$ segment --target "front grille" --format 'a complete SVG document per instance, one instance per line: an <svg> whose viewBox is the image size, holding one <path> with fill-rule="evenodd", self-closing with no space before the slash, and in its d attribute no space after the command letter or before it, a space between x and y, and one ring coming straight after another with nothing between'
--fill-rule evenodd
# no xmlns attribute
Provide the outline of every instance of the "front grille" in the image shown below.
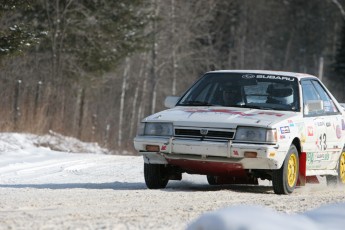
<svg viewBox="0 0 345 230"><path fill-rule="evenodd" d="M225 130L204 129L203 128L197 129L196 129L176 128L175 129L175 136L178 137L194 138L201 139L225 139L229 140L234 138L234 136L235 132L230 130L229 131ZM206 130L207 130L207 134L203 135L202 133Z"/></svg>

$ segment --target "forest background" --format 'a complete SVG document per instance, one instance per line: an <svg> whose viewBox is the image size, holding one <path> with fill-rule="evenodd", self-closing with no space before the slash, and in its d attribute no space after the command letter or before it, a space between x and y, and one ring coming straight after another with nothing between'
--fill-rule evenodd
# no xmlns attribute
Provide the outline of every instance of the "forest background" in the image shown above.
<svg viewBox="0 0 345 230"><path fill-rule="evenodd" d="M0 11L0 132L27 132L41 134L51 131L97 143L109 149L133 152L132 141L138 124L145 116L163 109L164 98L169 95L180 95L205 72L217 69L262 69L308 73L319 76L340 102L345 102L344 84L345 67L344 0L145 0L1 0Z"/></svg>

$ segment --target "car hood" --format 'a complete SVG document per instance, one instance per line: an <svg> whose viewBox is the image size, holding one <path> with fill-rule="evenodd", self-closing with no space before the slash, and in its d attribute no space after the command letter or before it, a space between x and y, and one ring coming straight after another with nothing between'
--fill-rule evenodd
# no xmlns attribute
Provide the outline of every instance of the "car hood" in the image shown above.
<svg viewBox="0 0 345 230"><path fill-rule="evenodd" d="M275 124L287 119L291 119L295 116L299 113L287 111L279 111L265 110L231 107L175 107L175 108L162 111L152 115L144 119L144 122L172 122L176 126L200 127L231 128L235 128L238 126L248 126L267 127L271 127Z"/></svg>

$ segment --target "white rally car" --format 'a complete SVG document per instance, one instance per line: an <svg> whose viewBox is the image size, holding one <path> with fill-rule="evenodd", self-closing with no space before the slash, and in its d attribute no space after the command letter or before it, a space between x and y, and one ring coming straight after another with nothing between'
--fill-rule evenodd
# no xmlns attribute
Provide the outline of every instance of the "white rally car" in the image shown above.
<svg viewBox="0 0 345 230"><path fill-rule="evenodd" d="M144 176L147 187L151 189L165 188L169 180L182 180L182 173L207 175L209 184L258 184L257 178L271 180L275 194L291 194L297 185L301 186L318 176L326 176L328 184L345 184L345 111L327 89L316 77L305 74L272 71L234 70L208 72L180 97L167 97L165 104L170 109L151 115L142 121L133 145L144 156Z"/></svg>

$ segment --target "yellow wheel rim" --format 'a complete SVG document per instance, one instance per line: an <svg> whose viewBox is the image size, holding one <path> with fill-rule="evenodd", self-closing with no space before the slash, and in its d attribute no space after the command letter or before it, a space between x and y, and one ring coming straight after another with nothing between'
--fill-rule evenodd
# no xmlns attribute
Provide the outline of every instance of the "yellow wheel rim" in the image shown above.
<svg viewBox="0 0 345 230"><path fill-rule="evenodd" d="M345 152L342 152L339 163L339 173L340 181L345 184Z"/></svg>
<svg viewBox="0 0 345 230"><path fill-rule="evenodd" d="M297 178L297 170L298 172L297 165L297 157L295 153L292 153L289 158L288 162L287 173L287 181L289 186L292 187L295 185ZM345 154L344 155L345 157Z"/></svg>

